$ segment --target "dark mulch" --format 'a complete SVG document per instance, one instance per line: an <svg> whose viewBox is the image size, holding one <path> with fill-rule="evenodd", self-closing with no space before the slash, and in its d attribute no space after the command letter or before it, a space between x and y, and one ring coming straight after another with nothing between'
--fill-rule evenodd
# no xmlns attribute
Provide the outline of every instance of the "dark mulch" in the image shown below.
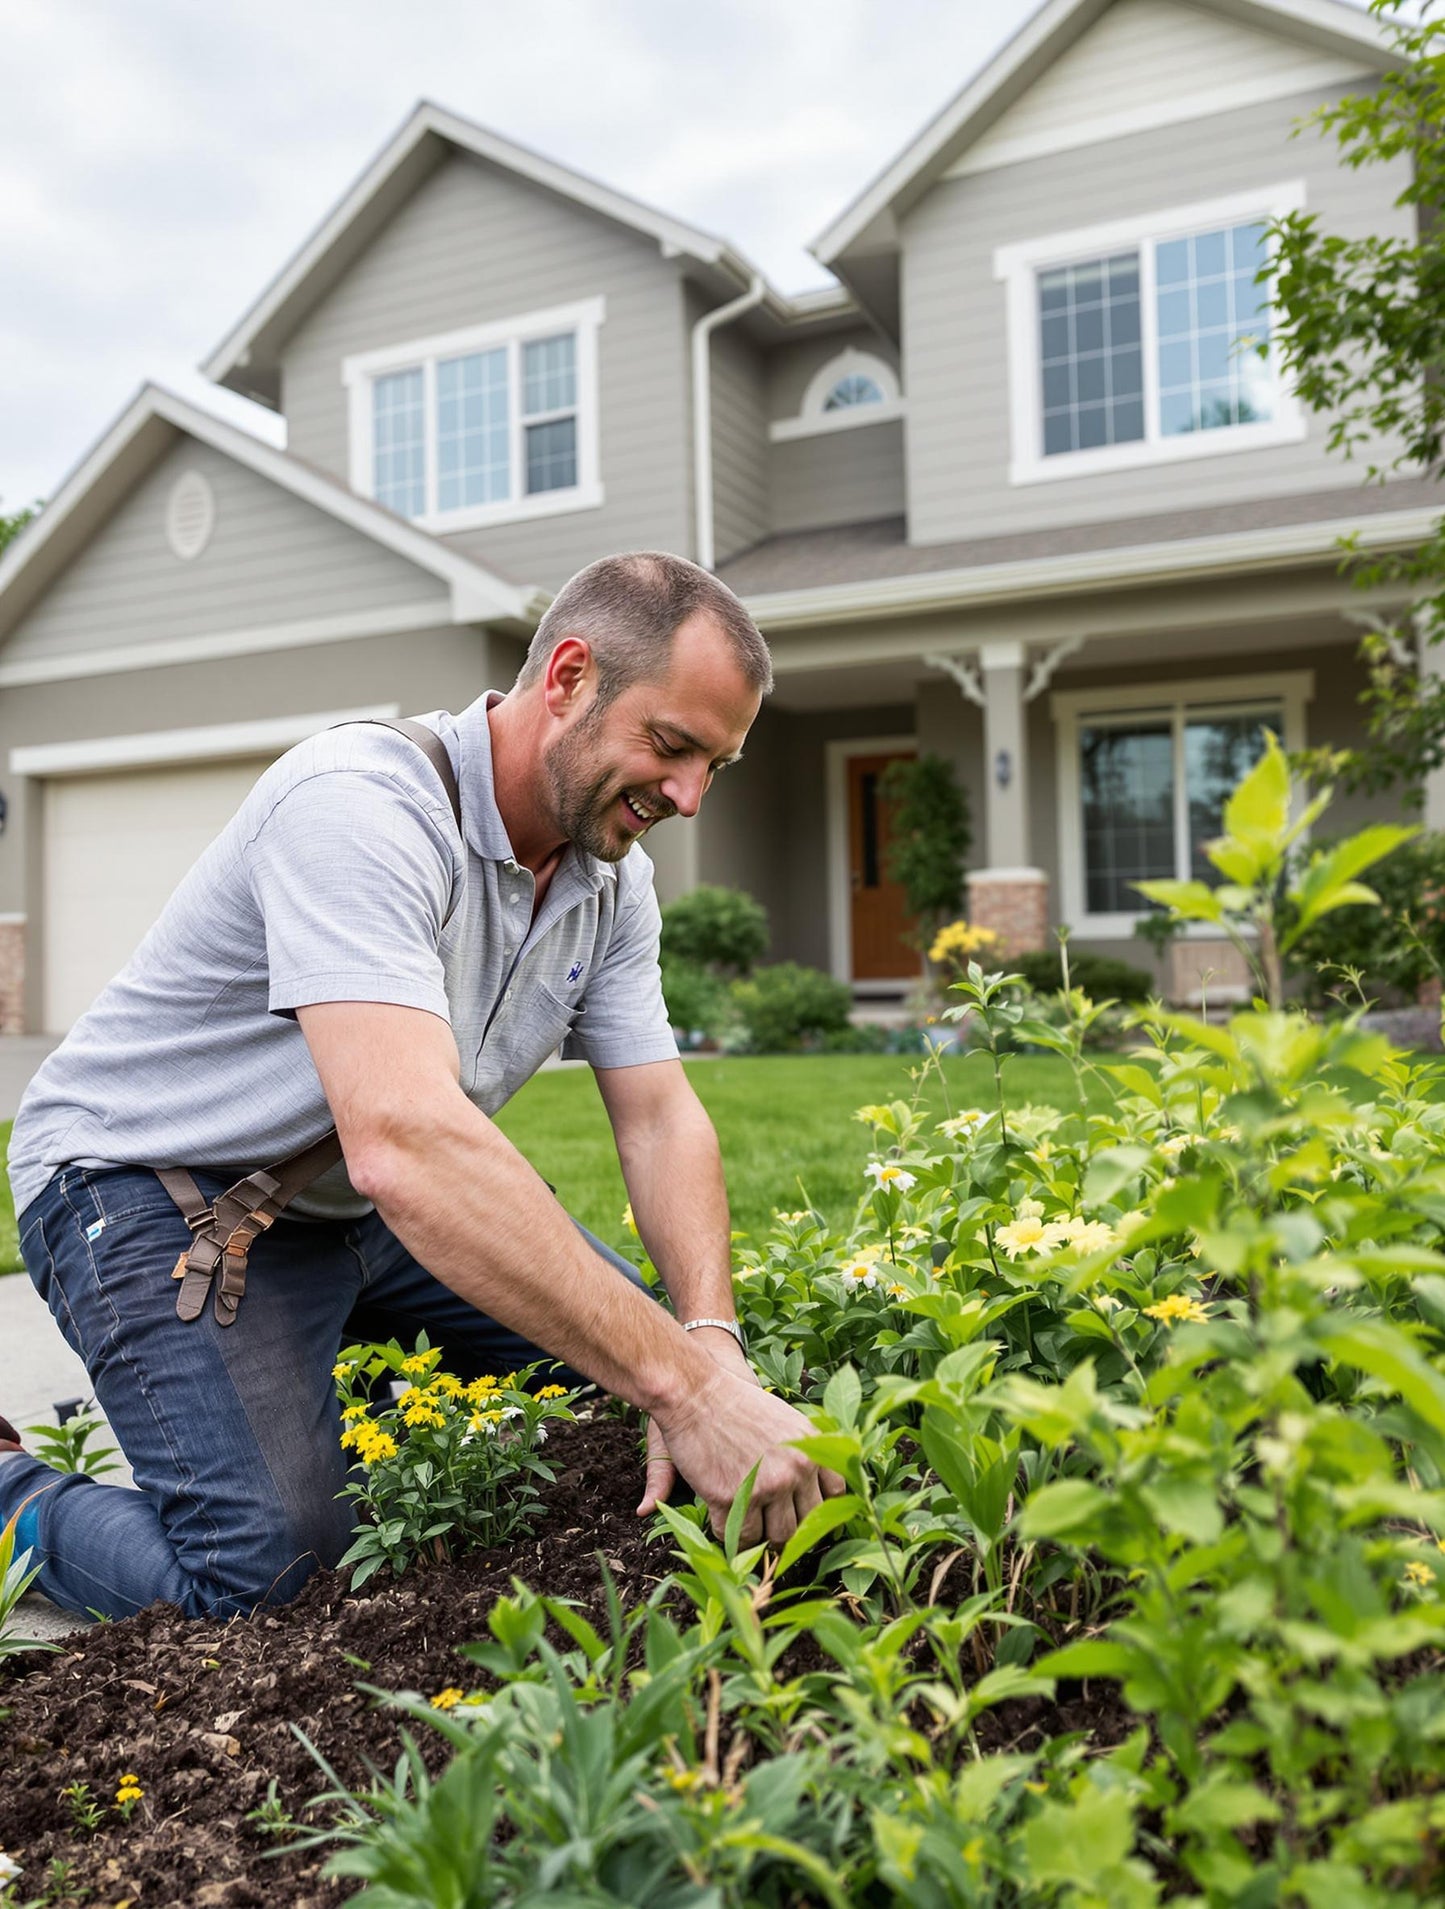
<svg viewBox="0 0 1445 1909"><path fill-rule="evenodd" d="M255 1909L278 1904L313 1909L342 1902L354 1886L322 1879L323 1852L275 1855L276 1841L248 1819L275 1778L279 1799L295 1816L327 1783L290 1727L298 1725L351 1787L365 1787L368 1761L388 1771L397 1759L399 1718L356 1691L358 1681L431 1696L450 1685L475 1688L479 1674L455 1649L487 1635L486 1614L515 1574L542 1591L576 1600L601 1628L607 1622L599 1554L606 1558L625 1605L645 1597L669 1568L673 1554L634 1517L642 1483L636 1431L614 1418L557 1427L550 1451L560 1470L536 1537L399 1580L374 1579L355 1597L337 1573L320 1574L293 1605L247 1621L189 1621L164 1604L76 1635L57 1656L12 1660L0 1683L0 1848L24 1865L20 1894L40 1894L56 1858L71 1866L60 1904L151 1909ZM1116 1742L1134 1722L1113 1698L1073 1699L1066 1703L1018 1702L987 1715L980 1733L989 1748L1031 1748L1062 1729L1088 1731L1096 1742ZM72 1782L85 1782L107 1816L94 1834L79 1833L59 1792ZM146 1795L128 1824L108 1811L122 1773L135 1771Z"/></svg>

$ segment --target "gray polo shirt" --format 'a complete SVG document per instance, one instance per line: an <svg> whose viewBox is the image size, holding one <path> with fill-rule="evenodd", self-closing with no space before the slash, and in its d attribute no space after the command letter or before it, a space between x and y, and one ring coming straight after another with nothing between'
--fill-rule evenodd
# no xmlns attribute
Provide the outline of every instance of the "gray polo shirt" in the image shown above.
<svg viewBox="0 0 1445 1909"><path fill-rule="evenodd" d="M615 866L568 848L533 921L534 877L516 861L494 799L488 710L493 694L461 712L422 718L446 743L461 786L464 842L436 776L420 749L392 730L362 723L330 730L294 748L272 766L180 885L138 950L31 1080L15 1123L8 1164L17 1212L23 1210L62 1164L253 1167L276 1162L320 1137L333 1122L294 1010L312 1003L355 1000L415 1007L447 1020L457 1041L463 1091L487 1114L495 1113L557 1047L602 1069L676 1058L657 965L659 918L648 857L636 848ZM347 1214L367 1211L339 1166L297 1203L302 1212Z"/></svg>

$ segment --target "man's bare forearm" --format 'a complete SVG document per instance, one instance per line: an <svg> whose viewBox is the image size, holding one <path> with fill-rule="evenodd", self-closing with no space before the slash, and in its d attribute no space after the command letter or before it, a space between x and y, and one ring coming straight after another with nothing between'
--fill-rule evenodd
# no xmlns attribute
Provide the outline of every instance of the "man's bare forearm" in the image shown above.
<svg viewBox="0 0 1445 1909"><path fill-rule="evenodd" d="M618 1150L638 1232L665 1285L680 1320L734 1316L728 1208L719 1145L711 1122L690 1088L645 1123L621 1123L616 1134Z"/></svg>

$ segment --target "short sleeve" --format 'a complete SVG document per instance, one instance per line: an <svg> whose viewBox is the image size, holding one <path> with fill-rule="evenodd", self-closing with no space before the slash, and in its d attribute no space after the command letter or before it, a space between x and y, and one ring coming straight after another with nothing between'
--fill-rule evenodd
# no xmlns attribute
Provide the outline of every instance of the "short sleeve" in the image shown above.
<svg viewBox="0 0 1445 1909"><path fill-rule="evenodd" d="M271 809L244 850L252 892L263 921L268 971L268 1007L272 1013L291 1015L299 1007L330 1001L365 1001L419 1008L451 1021L438 945L458 876L458 859L440 822L397 778L338 769L314 774L290 788Z"/></svg>
<svg viewBox="0 0 1445 1909"><path fill-rule="evenodd" d="M677 1047L663 998L659 960L660 913L652 886L649 867L643 880L622 897L605 957L587 985L583 1011L563 1047L565 1057L585 1059L593 1068L623 1067L677 1058Z"/></svg>

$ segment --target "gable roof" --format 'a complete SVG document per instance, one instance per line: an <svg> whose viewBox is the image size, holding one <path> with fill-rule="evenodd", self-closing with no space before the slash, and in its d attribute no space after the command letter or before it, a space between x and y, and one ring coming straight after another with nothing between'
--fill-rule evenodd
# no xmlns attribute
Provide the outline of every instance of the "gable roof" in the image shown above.
<svg viewBox="0 0 1445 1909"><path fill-rule="evenodd" d="M852 289L866 309L894 330L897 319L892 256L897 250L897 222L1025 92L1109 10L1115 0L1047 0L992 59L813 241L808 250ZM1189 7L1294 41L1319 53L1345 57L1382 70L1402 64L1379 21L1346 0L1186 0ZM882 255L891 262L880 270Z"/></svg>
<svg viewBox="0 0 1445 1909"><path fill-rule="evenodd" d="M280 406L277 352L303 316L366 248L381 227L450 153L461 150L568 199L655 242L667 256L685 257L720 297L730 297L763 275L726 241L664 213L435 104L423 101L200 368L206 377L276 409ZM775 321L792 324L853 309L851 296L838 287L792 299L767 286L765 303Z"/></svg>
<svg viewBox="0 0 1445 1909"><path fill-rule="evenodd" d="M183 434L197 439L447 584L452 620L531 630L551 593L507 581L381 506L350 491L319 470L160 387L148 383L62 485L56 495L0 558L0 640L32 607L131 492L135 484Z"/></svg>

